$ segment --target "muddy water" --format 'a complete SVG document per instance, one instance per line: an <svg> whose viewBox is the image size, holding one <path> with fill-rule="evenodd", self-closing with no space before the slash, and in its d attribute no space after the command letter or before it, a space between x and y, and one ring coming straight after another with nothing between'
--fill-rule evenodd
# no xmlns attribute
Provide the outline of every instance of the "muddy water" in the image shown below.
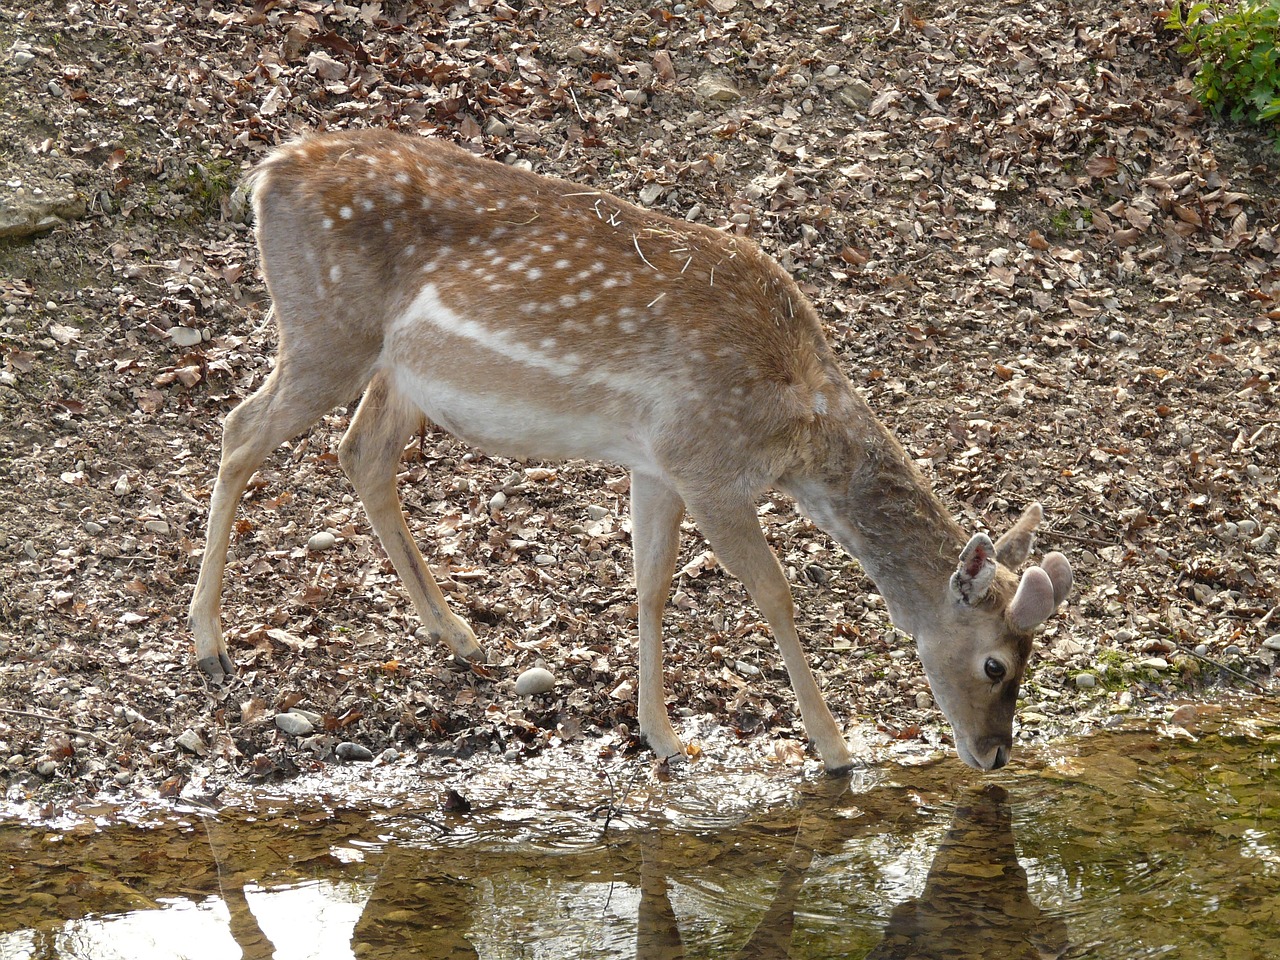
<svg viewBox="0 0 1280 960"><path fill-rule="evenodd" d="M1280 957L1280 709L1255 703L1201 713L1181 726L1142 724L1044 748L994 777L979 777L950 759L911 766L880 765L840 782L773 769L733 770L702 762L664 781L639 764L556 764L554 758L445 783L400 783L397 806L376 799L394 788L371 777L294 796L239 798L215 813L197 806L157 811L88 810L60 820L0 822L0 960L152 958L541 958L752 958L1180 958L1246 960ZM450 785L468 798L470 812L443 812L439 798Z"/></svg>

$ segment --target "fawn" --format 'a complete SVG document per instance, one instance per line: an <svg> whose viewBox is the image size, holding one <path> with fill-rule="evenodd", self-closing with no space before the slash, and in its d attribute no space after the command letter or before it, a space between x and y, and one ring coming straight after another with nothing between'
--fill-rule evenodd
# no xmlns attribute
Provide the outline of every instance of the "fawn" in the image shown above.
<svg viewBox="0 0 1280 960"><path fill-rule="evenodd" d="M1012 571L1027 559L1042 509L1034 503L999 541L963 532L837 365L814 309L784 270L749 240L645 210L606 193L502 165L443 142L381 130L320 134L277 149L249 175L261 260L280 336L276 364L261 388L227 415L202 564L189 615L199 666L216 680L234 669L220 630L220 593L234 512L249 478L269 453L334 407L364 394L339 450L340 460L428 632L468 661L485 659L471 627L450 610L410 534L395 485L402 450L424 417L467 442L503 456L611 460L629 468L639 635L637 710L640 734L660 757L684 755L664 703L661 621L678 554L680 524L687 508L724 567L741 580L769 623L791 679L805 727L829 772L847 770L851 753L808 665L795 627L792 592L756 518L755 497L775 486L858 560L880 590L895 624L914 636L936 700L953 727L958 754L969 765L988 771L1008 762L1016 700L1036 627L1053 613L1072 587L1071 567L1059 552L1016 576Z"/></svg>

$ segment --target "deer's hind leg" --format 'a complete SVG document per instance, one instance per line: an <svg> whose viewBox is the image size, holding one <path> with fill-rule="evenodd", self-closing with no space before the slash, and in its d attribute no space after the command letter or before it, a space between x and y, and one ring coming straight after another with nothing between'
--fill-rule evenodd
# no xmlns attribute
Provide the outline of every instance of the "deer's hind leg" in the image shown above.
<svg viewBox="0 0 1280 960"><path fill-rule="evenodd" d="M205 549L188 617L199 666L212 680L219 681L235 671L220 628L220 598L230 536L237 505L252 475L271 452L283 442L304 432L329 410L349 399L363 384L363 372L353 366L348 376L335 375L334 371L313 369L307 364L292 364L283 355L261 388L235 408L224 421L221 463L211 497Z"/></svg>
<svg viewBox="0 0 1280 960"><path fill-rule="evenodd" d="M355 487L373 527L394 566L431 638L443 640L456 656L473 661L485 661L485 655L469 625L451 611L409 531L396 487L398 468L405 444L423 419L420 411L397 394L384 374L375 375L339 448L340 463Z"/></svg>

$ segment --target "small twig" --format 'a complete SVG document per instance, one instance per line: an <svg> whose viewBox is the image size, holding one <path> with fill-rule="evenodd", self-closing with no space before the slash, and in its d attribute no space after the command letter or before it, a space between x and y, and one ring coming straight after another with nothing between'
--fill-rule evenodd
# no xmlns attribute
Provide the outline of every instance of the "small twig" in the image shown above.
<svg viewBox="0 0 1280 960"><path fill-rule="evenodd" d="M614 816L621 811L621 804L625 802L640 774L641 769L638 765L633 772L619 798L615 789L612 777L605 773L605 778L610 788L610 798L608 803L604 805L605 817L600 836L602 840L607 836L607 832Z"/></svg>
<svg viewBox="0 0 1280 960"><path fill-rule="evenodd" d="M91 732L70 726L69 720L58 717L33 711L17 710L6 708L0 708L0 713L36 719L61 724L67 727L68 731L79 736L85 737L110 748L114 748L114 744Z"/></svg>
<svg viewBox="0 0 1280 960"><path fill-rule="evenodd" d="M1054 529L1045 531L1043 535L1046 538L1060 537L1075 542L1100 547L1105 547L1117 545L1115 541L1107 541L1085 536L1067 533L1059 530Z"/></svg>
<svg viewBox="0 0 1280 960"><path fill-rule="evenodd" d="M644 263L652 269L656 271L656 267L651 263L648 260L644 255L640 248L637 235L633 234L633 243L638 254Z"/></svg>
<svg viewBox="0 0 1280 960"><path fill-rule="evenodd" d="M1193 649L1173 640L1176 647L1182 652L1210 664L1254 686L1260 692L1266 694L1271 692L1268 687L1259 681L1237 670L1214 658L1198 653Z"/></svg>

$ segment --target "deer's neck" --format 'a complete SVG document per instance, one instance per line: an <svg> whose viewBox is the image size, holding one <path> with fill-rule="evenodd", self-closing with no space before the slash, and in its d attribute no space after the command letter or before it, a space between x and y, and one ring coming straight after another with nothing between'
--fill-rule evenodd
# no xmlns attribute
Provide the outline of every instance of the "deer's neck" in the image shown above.
<svg viewBox="0 0 1280 960"><path fill-rule="evenodd" d="M812 447L817 457L785 480L786 488L796 498L800 508L859 561L885 599L895 624L913 635L945 596L946 586L964 542L963 531L928 486L907 453L856 395L848 419L821 426L821 437Z"/></svg>

